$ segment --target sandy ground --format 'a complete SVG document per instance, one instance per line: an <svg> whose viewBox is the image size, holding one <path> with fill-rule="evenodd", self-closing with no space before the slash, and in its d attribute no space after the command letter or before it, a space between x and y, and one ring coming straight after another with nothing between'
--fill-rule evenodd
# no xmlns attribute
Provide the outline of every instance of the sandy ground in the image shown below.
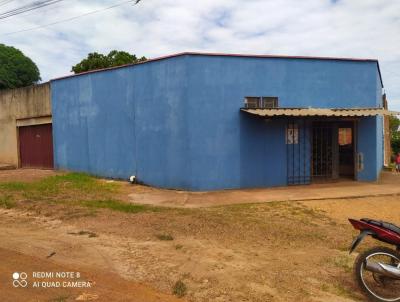
<svg viewBox="0 0 400 302"><path fill-rule="evenodd" d="M370 197L354 199L350 199L346 201L342 200L333 200L303 201L302 204L317 210L321 210L331 217L339 221L345 220L348 218L372 218L391 221L400 225L400 196L389 196L380 198Z"/></svg>
<svg viewBox="0 0 400 302"><path fill-rule="evenodd" d="M375 196L339 199L291 201L229 205L206 207L168 209L164 211L129 214L104 210L93 211L61 205L40 203L25 209L0 209L0 285L0 301L75 301L79 297L91 297L97 301L180 301L171 294L174 283L180 280L188 287L184 300L197 302L216 301L294 301L307 302L318 301L337 302L364 301L353 281L351 269L356 254L349 256L347 249L353 237L357 234L346 221L348 217L360 218L366 217L383 219L394 222L400 221L400 212L396 211L399 200L399 195L389 195L385 187ZM94 284L91 289L54 289L12 288L12 273L16 271L31 274L36 271L73 271L81 273L83 279ZM218 197L229 201L242 200L240 196L227 191L225 196L220 192L209 193L209 202ZM123 190L155 192L155 200L166 191L137 186L126 185ZM399 178L390 175L392 188L400 183ZM160 240L159 234L169 234L172 240ZM247 202L251 201L250 190L246 190ZM348 183L349 191L359 190L357 184L353 189ZM367 240L363 247L373 244L372 240ZM322 188L333 190L333 185L326 185ZM32 181L33 177L25 175L27 181ZM192 194L168 191L172 194ZM174 199L169 194L164 200Z"/></svg>
<svg viewBox="0 0 400 302"><path fill-rule="evenodd" d="M0 250L15 254L15 261L4 258L4 267L8 285L13 271L28 272L54 270L79 271L86 278L97 283L92 290L41 290L36 301L52 301L48 298L66 297L72 301L81 294L86 292L99 296L99 301L125 301L124 297L130 296L129 301L143 301L134 296L145 291L146 301L159 301L160 293L166 293L161 301L175 301L165 299L176 281L182 279L188 288L187 300L192 301L329 301L354 301L345 296L337 296L335 292L343 286L351 287L349 275L344 285L336 284L330 289L331 275L341 274L336 266L320 269L319 265L332 254L332 246L324 246L318 236L329 236L334 241L333 234L320 230L312 235L313 225L301 225L302 233L271 229L276 224L282 228L292 228L294 221L285 226L280 219L272 225L263 223L265 209L261 207L256 211L243 209L250 217L243 222L238 222L237 212L226 215L222 209L217 211L161 216L157 214L139 214L134 217L113 213L99 213L95 216L64 221L54 213L46 212L44 217L13 210L0 211ZM32 296L32 291L9 289L14 298L9 301L19 301ZM174 241L161 241L156 238L157 233L173 234ZM98 237L77 236L81 230L92 232ZM334 250L335 257L341 257L346 253ZM127 290L125 279L131 282L132 290ZM4 302L6 292L0 292L0 296ZM299 222L303 217L293 217ZM144 289L138 284L148 284ZM115 284L116 290L109 291ZM158 289L150 291L149 286ZM47 299L40 300L40 294ZM321 272L327 275L321 278ZM319 244L312 244L316 239ZM46 258L55 252L51 258Z"/></svg>
<svg viewBox="0 0 400 302"><path fill-rule="evenodd" d="M0 248L0 258L2 259L0 267L0 282L2 285L0 291L1 301L8 302L15 302L22 301L26 302L35 301L89 301L93 300L102 301L127 301L148 302L181 301L173 297L158 293L153 289L135 282L125 280L115 273L91 269L88 271L78 266L65 265L61 265L54 261L48 260L40 255L32 256L28 254L19 252L14 249L12 250ZM80 274L80 278L33 278L33 272L71 272ZM52 282L60 282L62 285L65 281L65 286L73 286L67 282L73 282L77 280L90 283L90 287L64 288L50 288ZM28 285L24 288L20 286L16 287L13 284L13 279L12 275L16 272L22 273L26 271ZM40 287L33 287L34 282L41 284Z"/></svg>
<svg viewBox="0 0 400 302"><path fill-rule="evenodd" d="M131 301L135 302L160 301L182 301L169 294L165 294L139 282L129 281L126 274L114 267L115 263L112 255L106 251L108 245L113 245L116 241L109 241L106 237L89 240L88 235L76 235L77 231L74 227L62 223L58 220L52 220L17 211L1 211L0 243L0 282L2 286L0 292L0 301L74 301L79 297L87 295L97 301ZM33 288L33 282L78 281L91 282L91 287L75 288ZM71 278L53 278L47 279L33 278L33 272L79 272L81 279ZM29 284L27 288L14 288L12 282L12 276L13 272L24 272L28 274L28 279ZM120 249L121 245L115 245L115 252Z"/></svg>

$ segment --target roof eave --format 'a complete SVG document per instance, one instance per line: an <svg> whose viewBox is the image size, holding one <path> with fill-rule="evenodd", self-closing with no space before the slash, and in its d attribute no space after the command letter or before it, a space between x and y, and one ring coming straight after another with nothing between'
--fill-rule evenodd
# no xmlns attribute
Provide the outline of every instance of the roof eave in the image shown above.
<svg viewBox="0 0 400 302"><path fill-rule="evenodd" d="M221 53L212 53L190 52L182 52L179 53L163 56L136 63L127 64L119 66L107 68L88 71L77 74L73 74L49 80L51 82L56 81L73 77L85 75L95 73L130 67L138 65L145 64L157 61L164 60L187 55L200 56L206 56L235 57L258 58L283 59L290 59L313 60L320 60L343 61L368 62L375 62L378 67L378 71L381 78L381 83L383 88L383 83L380 71L378 59L347 58L331 57L305 56L299 56L277 55L265 55L243 54L239 54L231 53L233 54Z"/></svg>

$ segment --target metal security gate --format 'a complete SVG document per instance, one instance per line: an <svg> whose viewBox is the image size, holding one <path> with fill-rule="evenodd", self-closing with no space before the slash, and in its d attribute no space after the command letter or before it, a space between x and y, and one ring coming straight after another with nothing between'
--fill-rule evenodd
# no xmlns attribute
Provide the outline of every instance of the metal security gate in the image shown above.
<svg viewBox="0 0 400 302"><path fill-rule="evenodd" d="M52 130L52 124L42 124L44 125L24 126L18 128L19 138L19 144L20 166L24 168L53 168L53 153Z"/></svg>
<svg viewBox="0 0 400 302"><path fill-rule="evenodd" d="M306 119L298 120L288 120L286 128L286 143L287 165L287 181L288 185L299 185L310 184L311 180L310 153L311 155L311 138L309 128L309 123Z"/></svg>
<svg viewBox="0 0 400 302"><path fill-rule="evenodd" d="M355 170L356 144L355 125L354 121L340 120L334 120L336 121L324 122L314 122L312 128L312 180L316 182L334 180L341 178L349 178L354 179L356 174Z"/></svg>
<svg viewBox="0 0 400 302"><path fill-rule="evenodd" d="M338 178L337 161L338 161L337 138L337 127L334 123L324 122L314 122L312 128L313 137L312 142L312 175L313 181L326 181L326 180Z"/></svg>

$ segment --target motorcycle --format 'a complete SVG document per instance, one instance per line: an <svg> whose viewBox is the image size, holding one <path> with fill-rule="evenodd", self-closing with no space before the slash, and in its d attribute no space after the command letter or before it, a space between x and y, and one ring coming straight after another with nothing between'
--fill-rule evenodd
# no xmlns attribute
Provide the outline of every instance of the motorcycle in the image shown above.
<svg viewBox="0 0 400 302"><path fill-rule="evenodd" d="M349 221L355 229L359 230L360 234L353 241L350 248L350 255L367 235L377 240L394 246L394 249L382 246L373 247L359 254L355 261L354 267L354 271L357 283L369 300L377 302L400 302L400 228L392 223L363 218L362 220L349 219Z"/></svg>

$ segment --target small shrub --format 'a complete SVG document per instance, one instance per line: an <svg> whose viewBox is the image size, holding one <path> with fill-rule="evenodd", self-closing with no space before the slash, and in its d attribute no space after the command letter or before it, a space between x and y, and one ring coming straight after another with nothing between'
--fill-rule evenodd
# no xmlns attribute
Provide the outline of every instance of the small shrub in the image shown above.
<svg viewBox="0 0 400 302"><path fill-rule="evenodd" d="M64 302L68 301L69 296L60 296L58 297L57 297L49 301L50 302Z"/></svg>
<svg viewBox="0 0 400 302"><path fill-rule="evenodd" d="M15 207L15 203L10 196L0 196L0 206L1 208L10 209L14 207Z"/></svg>
<svg viewBox="0 0 400 302"><path fill-rule="evenodd" d="M187 288L185 284L180 280L176 282L173 287L173 294L180 298L185 296L187 291Z"/></svg>

